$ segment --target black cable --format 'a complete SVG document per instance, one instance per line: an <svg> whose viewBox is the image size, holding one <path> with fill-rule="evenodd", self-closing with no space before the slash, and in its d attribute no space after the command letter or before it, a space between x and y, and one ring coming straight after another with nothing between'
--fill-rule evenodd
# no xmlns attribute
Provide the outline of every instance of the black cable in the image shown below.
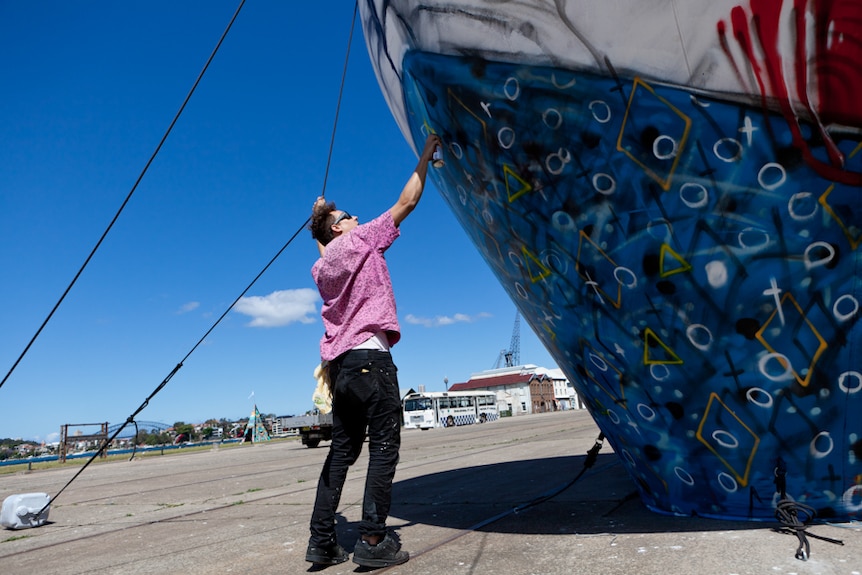
<svg viewBox="0 0 862 575"><path fill-rule="evenodd" d="M604 435L601 431L594 444L587 453L584 463L580 472L570 481L554 491L514 508L514 513L518 513L536 505L543 503L557 496L575 484L595 463L604 441Z"/></svg>
<svg viewBox="0 0 862 575"><path fill-rule="evenodd" d="M17 367L73 287L99 248L125 208L146 173L168 137L205 73L243 7L245 0L241 0L239 5L219 40L166 131L113 218L63 293L0 383L1 389Z"/></svg>
<svg viewBox="0 0 862 575"><path fill-rule="evenodd" d="M322 189L321 196L325 196L325 192L334 144L340 109L348 66L350 51L358 8L358 0L354 4L354 9L349 36L339 93L337 101L336 109L330 144Z"/></svg>
<svg viewBox="0 0 862 575"><path fill-rule="evenodd" d="M775 512L775 518L784 526L785 531L796 535L799 543L795 554L795 558L806 562L810 556L810 544L807 538L809 536L838 545L844 545L843 541L821 536L806 532L809 523L816 515L816 510L811 506L794 501L787 496L786 489L786 479L787 467L783 459L779 457L776 462L776 466L774 470L774 481L779 497Z"/></svg>
<svg viewBox="0 0 862 575"><path fill-rule="evenodd" d="M809 506L795 502L789 499L784 498L777 503L775 514L776 518L789 530L796 535L799 542L797 550L795 554L795 558L806 562L810 556L810 545L806 536L807 522L813 517L815 513L814 509ZM805 518L800 520L800 514Z"/></svg>
<svg viewBox="0 0 862 575"><path fill-rule="evenodd" d="M133 449L132 454L130 457L129 461L133 460L136 454L137 446L137 441L139 432L138 425L137 421L133 421L135 428L135 432L133 442Z"/></svg>
<svg viewBox="0 0 862 575"><path fill-rule="evenodd" d="M476 531L496 522L510 515L519 513L534 506L547 501L558 495L576 483L595 462L599 451L603 444L604 434L600 432L593 447L588 452L582 470L571 481L549 493L538 497L528 502L489 518L469 527L466 531Z"/></svg>
<svg viewBox="0 0 862 575"><path fill-rule="evenodd" d="M111 437L106 440L102 445L89 459L77 473L66 483L39 513L41 514L97 457L101 455L123 430L128 425L135 422L135 417L148 406L150 400L164 388L191 355L205 340L208 336L221 322L236 304L251 288L278 258L282 253L303 230L310 221L310 216L255 277L198 341L194 345L168 375L114 433Z"/></svg>
<svg viewBox="0 0 862 575"><path fill-rule="evenodd" d="M199 340L192 347L168 375L114 433L111 437L107 439L82 467L57 493L38 513L43 513L57 498L97 457L101 455L123 430L128 425L134 423L137 430L136 416L148 406L150 400L163 389L191 355L221 322L236 304L255 284L273 264L300 233L304 230L311 220L310 215L290 238L225 310ZM338 119L338 112L342 98L350 49L349 42L341 83L329 152L331 158ZM350 36L352 40L357 11L357 4L355 4L353 18L351 26ZM330 165L328 160L324 178L323 193L325 193L326 182ZM239 7L234 17L234 20L239 11ZM242 0L241 7L246 0Z"/></svg>

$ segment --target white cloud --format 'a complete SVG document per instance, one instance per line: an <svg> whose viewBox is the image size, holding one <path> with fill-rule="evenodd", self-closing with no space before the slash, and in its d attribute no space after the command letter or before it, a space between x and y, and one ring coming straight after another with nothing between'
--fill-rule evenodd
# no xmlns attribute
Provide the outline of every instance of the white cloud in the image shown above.
<svg viewBox="0 0 862 575"><path fill-rule="evenodd" d="M193 311L199 307L200 303L196 301L192 301L187 303L183 304L177 312L177 314L184 314Z"/></svg>
<svg viewBox="0 0 862 575"><path fill-rule="evenodd" d="M419 325L426 327L438 327L450 325L457 323L471 323L477 320L491 317L491 313L482 312L473 316L465 314L457 313L452 316L437 316L433 318L428 318L420 317L410 314L405 317L405 321L410 324Z"/></svg>
<svg viewBox="0 0 862 575"><path fill-rule="evenodd" d="M317 304L320 299L316 290L308 288L276 291L266 296L257 296L243 297L234 305L233 310L253 318L247 325L251 327L275 327L284 326L294 322L313 323L317 314Z"/></svg>

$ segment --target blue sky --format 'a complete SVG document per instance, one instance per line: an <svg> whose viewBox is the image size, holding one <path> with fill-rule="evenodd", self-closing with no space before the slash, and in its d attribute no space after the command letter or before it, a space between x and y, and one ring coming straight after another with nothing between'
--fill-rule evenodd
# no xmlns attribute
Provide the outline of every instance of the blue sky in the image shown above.
<svg viewBox="0 0 862 575"><path fill-rule="evenodd" d="M249 0L172 132L108 236L39 338L0 390L0 436L52 441L63 423L122 422L143 402L302 224L322 187L354 3ZM86 259L141 173L238 5L238 0L30 2L0 1L0 214L3 318L0 333L0 370L4 377ZM137 419L169 423L245 417L256 403L264 413L291 414L310 409L321 332L320 301L309 273L318 251L305 230L247 294L249 299L227 316ZM430 178L421 204L402 225L402 236L388 253L404 338L393 350L401 386L442 390L444 376L453 384L494 365L500 350L509 346L516 309L445 205ZM417 159L391 118L369 63L360 26L356 25L326 195L365 222L392 206ZM521 321L521 361L555 368L555 364L526 323Z"/></svg>

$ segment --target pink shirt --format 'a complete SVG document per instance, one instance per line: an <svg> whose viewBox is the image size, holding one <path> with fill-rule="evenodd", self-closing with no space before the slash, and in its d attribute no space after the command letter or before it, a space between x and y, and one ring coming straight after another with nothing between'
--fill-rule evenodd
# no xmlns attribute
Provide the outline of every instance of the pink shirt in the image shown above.
<svg viewBox="0 0 862 575"><path fill-rule="evenodd" d="M383 254L400 234L388 209L384 214L331 241L325 248L323 257L317 260L310 271L323 300L322 315L325 331L320 344L322 360L331 360L366 341L380 331L387 333L390 347L400 339L400 328L397 320L396 307L389 271Z"/></svg>

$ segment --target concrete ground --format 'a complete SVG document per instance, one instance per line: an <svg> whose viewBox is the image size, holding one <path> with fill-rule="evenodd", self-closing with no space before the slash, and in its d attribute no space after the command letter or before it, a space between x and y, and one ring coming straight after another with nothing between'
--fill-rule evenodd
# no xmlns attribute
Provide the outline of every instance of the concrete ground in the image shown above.
<svg viewBox="0 0 862 575"><path fill-rule="evenodd" d="M688 575L862 575L862 523L810 526L809 534L843 540L842 546L809 536L812 551L808 562L795 559L797 537L776 531L777 524L667 517L647 511L636 496L634 486L606 444L593 468L575 485L549 500L516 512L517 507L565 486L583 467L584 456L599 432L587 413L570 411L510 418L477 426L423 431L405 430L390 523L412 556L407 564L377 571L389 574L463 575L485 573L524 575L589 574ZM309 450L294 440L159 456L152 455L125 462L94 463L53 502L48 524L35 529L0 531L0 571L3 575L146 574L296 574L315 570L304 558L316 481L329 444ZM0 476L0 500L17 493L44 492L54 496L80 467L70 467ZM366 461L364 455L349 473L342 500L339 534L342 545L350 551L357 538ZM322 570L328 574L364 572L351 561Z"/></svg>

